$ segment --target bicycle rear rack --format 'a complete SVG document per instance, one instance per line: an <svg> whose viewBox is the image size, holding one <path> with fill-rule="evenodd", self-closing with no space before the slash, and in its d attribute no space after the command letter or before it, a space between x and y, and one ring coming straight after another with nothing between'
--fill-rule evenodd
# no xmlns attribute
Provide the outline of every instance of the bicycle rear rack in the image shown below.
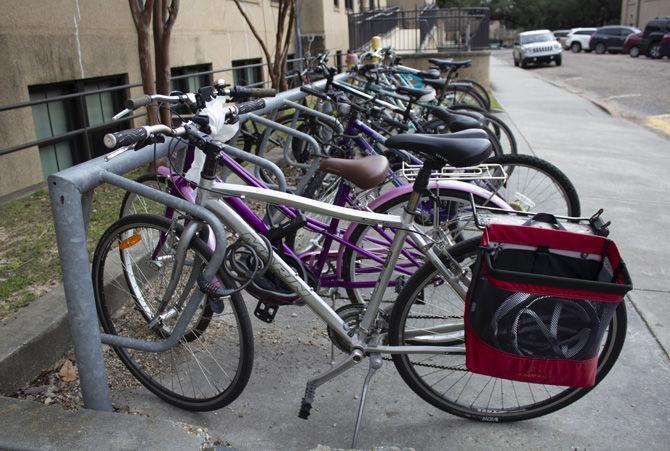
<svg viewBox="0 0 670 451"><path fill-rule="evenodd" d="M501 180L503 181L507 179L507 174L503 166L499 164L480 164L480 165L468 167L454 167L448 166L443 168L439 171L433 171L431 174L431 180L439 181L442 180L457 180L461 181L484 180ZM415 165L403 163L399 174L411 182L415 180L422 165Z"/></svg>

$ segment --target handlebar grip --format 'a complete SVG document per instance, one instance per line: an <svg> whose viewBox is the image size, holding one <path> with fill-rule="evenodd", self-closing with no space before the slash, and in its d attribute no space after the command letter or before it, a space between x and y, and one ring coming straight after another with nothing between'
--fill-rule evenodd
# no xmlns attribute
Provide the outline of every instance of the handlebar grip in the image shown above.
<svg viewBox="0 0 670 451"><path fill-rule="evenodd" d="M265 88L247 88L242 86L238 86L230 93L232 97L238 96L251 97L273 97L277 95L277 91L275 89Z"/></svg>
<svg viewBox="0 0 670 451"><path fill-rule="evenodd" d="M125 107L132 110L151 104L152 100L149 95L144 95L139 97L135 98L128 99L125 103Z"/></svg>
<svg viewBox="0 0 670 451"><path fill-rule="evenodd" d="M237 104L238 114L241 115L248 113L265 108L266 104L264 99L258 99L256 100L239 103Z"/></svg>
<svg viewBox="0 0 670 451"><path fill-rule="evenodd" d="M324 93L315 89L305 86L301 86L300 88L301 92L305 92L306 93L320 98L324 100L328 100L328 96Z"/></svg>
<svg viewBox="0 0 670 451"><path fill-rule="evenodd" d="M142 127L139 128L129 129L117 132L106 134L103 139L104 144L108 149L112 150L116 149L143 141L149 136L146 129Z"/></svg>

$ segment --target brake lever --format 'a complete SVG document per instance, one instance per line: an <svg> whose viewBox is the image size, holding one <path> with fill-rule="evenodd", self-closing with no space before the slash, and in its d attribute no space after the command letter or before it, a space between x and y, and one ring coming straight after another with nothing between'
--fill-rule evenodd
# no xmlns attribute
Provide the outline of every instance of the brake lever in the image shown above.
<svg viewBox="0 0 670 451"><path fill-rule="evenodd" d="M113 120L118 120L122 118L132 112L132 110L126 108L112 117Z"/></svg>

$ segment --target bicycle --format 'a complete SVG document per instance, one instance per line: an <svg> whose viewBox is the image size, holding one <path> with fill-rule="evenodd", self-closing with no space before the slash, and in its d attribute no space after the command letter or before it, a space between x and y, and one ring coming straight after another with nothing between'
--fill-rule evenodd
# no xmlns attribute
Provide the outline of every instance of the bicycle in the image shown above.
<svg viewBox="0 0 670 451"><path fill-rule="evenodd" d="M160 321L141 319L134 324L146 333L148 324L155 327L148 332L162 339L169 332L168 345L178 342L187 347L184 337L198 309L205 302L217 310L230 304L237 324L244 323L243 305L239 310L233 296L239 292L227 280L236 279L242 287L268 270L294 292L328 327L329 333L346 352L346 357L320 376L308 381L300 412L302 418L308 418L316 390L319 386L369 357L370 365L361 396L352 445L356 446L368 386L372 377L383 363L382 354L391 354L397 367L409 387L441 409L454 414L484 421L513 421L544 415L573 402L593 388L555 388L555 392L536 390L531 397L518 399L516 405L507 404L491 407L492 397L478 402L481 385L470 391L467 382L460 392L467 393L468 400L448 399L432 390L416 371L408 371L407 366L421 363L412 361L408 355L419 355L424 363L438 355L457 360L449 365L445 371L459 371L486 387L496 379L467 372L461 363L466 351L463 345L462 300L469 281L469 266L458 261L464 254L442 248L439 242L428 243L414 225L414 213L429 182L431 171L440 169L448 163L457 167L471 165L485 159L491 144L484 140L446 140L439 145L425 146L421 152L426 161L418 173L406 208L400 216L348 209L272 190L221 183L214 180L218 155L227 148L202 132L197 124L187 123L174 130L161 125L115 133L105 142L109 147L143 141L155 135L180 136L201 149L207 154L196 203L207 206L233 234L226 241L230 250L217 278L209 279L202 274L214 275L218 269L190 262L184 292L189 286L196 293L186 301L186 296L179 296L179 319L166 329ZM396 232L382 272L369 303L354 317L342 318L294 269L229 203L240 203L241 198L288 206L341 219L395 228ZM140 381L160 397L182 408L204 410L223 406L235 399L248 380L248 372L238 366L235 375L225 387L219 388L210 382L212 367L202 370L198 380L218 393L213 396L199 397L192 377L193 394L175 393L174 374L170 388L153 378ZM453 290L448 297L460 306L459 318L441 317L441 325L426 328L406 328L407 312L412 305L426 305L429 299L416 293L428 286L415 281L434 280L425 275L436 271L444 289L448 286ZM401 298L389 314L379 307L407 235L425 250L426 265L403 291L413 291L414 297ZM169 287L184 279L185 253L190 249L207 251L199 243L198 231L206 230L201 221L190 218L182 233L176 230L173 236L180 239L165 246L168 241L164 239L144 253L155 257L165 248L176 249ZM598 382L605 376L618 356L625 332L625 307L620 303L599 355ZM117 230L120 226L116 223L106 232L107 241L133 246L142 240ZM120 220L129 231L145 223L144 218L131 216ZM101 312L104 332L115 334L109 323L115 319L103 308ZM135 375L148 375L134 360L123 360ZM107 337L119 355L123 355L120 337ZM175 363L158 364L150 369L187 369ZM252 339L243 326L238 333L244 343ZM215 331L211 324L200 337L210 338ZM248 362L251 350L247 348L239 354ZM203 362L187 352L198 362L195 368L203 368ZM209 355L214 362L221 360L210 351ZM216 201L223 195L228 203ZM99 307L104 297L95 299ZM435 341L433 334L444 338ZM229 111L236 112L234 105Z"/></svg>

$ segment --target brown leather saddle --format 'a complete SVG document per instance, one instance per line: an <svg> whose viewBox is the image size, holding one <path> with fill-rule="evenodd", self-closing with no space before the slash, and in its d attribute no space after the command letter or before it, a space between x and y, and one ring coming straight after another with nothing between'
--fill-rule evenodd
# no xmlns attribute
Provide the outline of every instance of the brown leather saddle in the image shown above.
<svg viewBox="0 0 670 451"><path fill-rule="evenodd" d="M386 179L389 169L389 164L386 157L379 155L373 155L357 159L325 158L321 160L320 167L322 171L342 177L360 188L365 190L373 188L381 183Z"/></svg>

